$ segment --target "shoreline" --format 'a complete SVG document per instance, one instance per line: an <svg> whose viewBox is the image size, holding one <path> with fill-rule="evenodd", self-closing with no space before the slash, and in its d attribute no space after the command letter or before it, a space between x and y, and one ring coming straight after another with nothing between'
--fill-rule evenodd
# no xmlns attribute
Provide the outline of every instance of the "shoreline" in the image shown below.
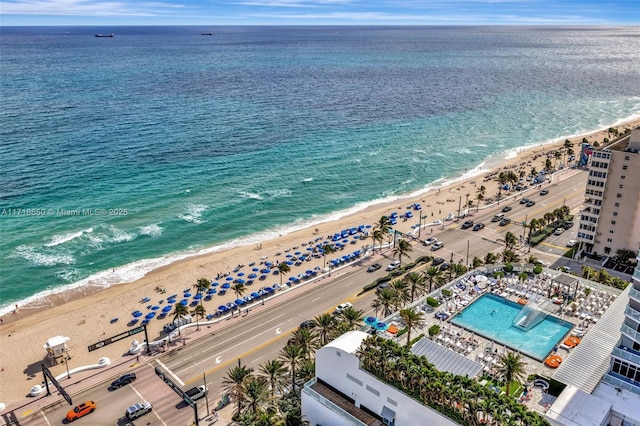
<svg viewBox="0 0 640 426"><path fill-rule="evenodd" d="M189 251L174 252L155 258L142 259L113 268L111 272L107 270L97 272L79 281L39 292L22 300L8 301L4 306L0 306L0 318L10 322L16 303L21 311L28 310L32 313L72 301L79 297L91 295L112 287L131 284L143 279L154 272L184 261L227 251L233 248L242 247L246 248L313 227L343 220L351 216L364 213L371 209L376 210L386 205L420 197L425 197L437 190L454 186L464 181L489 174L503 163L513 161L532 150L543 148L542 155L545 147L561 146L565 139L571 140L576 149L582 139L605 133L608 128L640 126L640 116L633 115L617 121L614 125L602 127L596 130L549 140L532 145L527 145L509 149L503 152L491 155L473 168L458 175L441 178L422 187L406 193L360 203L345 209L332 212L315 219L310 219L298 224L293 223L285 224L253 234ZM127 272L137 268L140 264L144 265L132 275L124 276ZM469 199L474 199L475 193Z"/></svg>
<svg viewBox="0 0 640 426"><path fill-rule="evenodd" d="M464 177L416 196L410 194L380 203L373 204L339 218L317 222L261 242L238 246L186 258L155 269L134 282L107 287L88 286L51 296L37 307L20 307L16 314L5 314L0 329L0 344L3 350L0 356L0 402L9 403L22 399L32 385L39 382L39 362L45 358L44 343L50 338L60 334L70 338L68 345L73 358L70 368L96 363L98 357L107 357L116 360L126 356L131 341L126 339L101 349L100 353L87 351L87 346L107 336L116 334L131 327L128 323L134 310L144 310L148 303L158 304L172 294L191 289L202 276L214 281L216 274L231 272L241 264L246 265L242 271L250 274L252 262L285 261L287 254L301 251L341 230L362 225L375 225L381 216L396 211L402 215L412 203L422 203L422 210L409 220L400 219L394 229L407 234L415 228L421 215L429 216L428 223L458 209L459 199L471 192L470 199L475 201L476 189L481 185L486 186L486 199L497 196L498 183L486 178L503 170L512 170L520 166L528 170L533 166L540 168L550 151L563 144L564 139L555 144L523 150L515 157L505 160L473 177ZM247 287L246 295L289 278L308 269L321 268L332 259L371 244L371 238L364 240L351 240L343 252L312 259L299 267L295 265L285 279L280 276L270 276ZM166 318L154 319L149 322L149 340L155 340L162 336L162 326L172 320L171 312ZM224 296L216 294L211 301L203 302L209 314L215 312L218 305L235 300L236 296L230 291ZM364 267L383 258L376 252L358 263ZM602 131L584 136L593 141L602 141ZM54 375L64 372L64 363L50 367ZM438 237L441 227L433 227L429 234ZM639 118L625 126L632 127L640 125ZM299 288L296 297L304 297L305 288ZM157 292L157 288L166 289L166 294ZM150 302L141 302L146 297L150 297ZM488 205L481 202L483 209ZM567 173L575 170L565 169Z"/></svg>

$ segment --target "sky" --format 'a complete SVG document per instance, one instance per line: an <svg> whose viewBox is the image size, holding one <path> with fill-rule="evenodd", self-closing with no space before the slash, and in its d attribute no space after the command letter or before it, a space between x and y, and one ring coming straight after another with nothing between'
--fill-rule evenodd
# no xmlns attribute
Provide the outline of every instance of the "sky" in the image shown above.
<svg viewBox="0 0 640 426"><path fill-rule="evenodd" d="M150 0L0 0L0 26L84 25L89 26L130 25L387 25L640 25L640 0Z"/></svg>

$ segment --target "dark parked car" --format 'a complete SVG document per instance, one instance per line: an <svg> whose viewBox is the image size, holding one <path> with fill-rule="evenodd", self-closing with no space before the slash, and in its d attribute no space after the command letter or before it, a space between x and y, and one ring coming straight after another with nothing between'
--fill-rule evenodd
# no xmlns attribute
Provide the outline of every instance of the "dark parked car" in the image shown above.
<svg viewBox="0 0 640 426"><path fill-rule="evenodd" d="M473 227L473 231L478 231L484 228L486 226L482 223L478 223Z"/></svg>
<svg viewBox="0 0 640 426"><path fill-rule="evenodd" d="M500 221L499 226L505 226L511 223L511 219L507 218L504 218Z"/></svg>
<svg viewBox="0 0 640 426"><path fill-rule="evenodd" d="M503 207L502 212L506 212L504 213L508 212L512 210L512 207L508 206L504 206L506 207Z"/></svg>
<svg viewBox="0 0 640 426"><path fill-rule="evenodd" d="M569 229L575 224L571 221L568 221L566 222L562 225L564 229Z"/></svg>
<svg viewBox="0 0 640 426"><path fill-rule="evenodd" d="M377 263L371 265L367 268L367 272L373 272L379 270L382 266L381 264Z"/></svg>
<svg viewBox="0 0 640 426"><path fill-rule="evenodd" d="M466 220L461 227L462 229L466 229L472 227L474 223L472 220Z"/></svg>
<svg viewBox="0 0 640 426"><path fill-rule="evenodd" d="M123 375L117 379L113 382L111 384L110 388L113 389L117 389L133 382L137 379L135 373L128 373L124 375Z"/></svg>
<svg viewBox="0 0 640 426"><path fill-rule="evenodd" d="M445 262L441 264L439 268L442 271L449 269L450 266L449 263Z"/></svg>
<svg viewBox="0 0 640 426"><path fill-rule="evenodd" d="M445 259L443 258L437 257L439 258L435 258L432 262L432 266L437 266L445 262Z"/></svg>
<svg viewBox="0 0 640 426"><path fill-rule="evenodd" d="M450 315L443 311L437 311L434 316L438 319L445 320L449 317L449 316Z"/></svg>
<svg viewBox="0 0 640 426"><path fill-rule="evenodd" d="M546 189L545 189L541 191L540 194L542 196L546 195L550 192Z"/></svg>
<svg viewBox="0 0 640 426"><path fill-rule="evenodd" d="M519 203L521 204L525 204L529 202L529 199L525 198L522 198Z"/></svg>
<svg viewBox="0 0 640 426"><path fill-rule="evenodd" d="M536 203L535 201L531 200L530 200L526 203L526 207L531 207L535 205Z"/></svg>
<svg viewBox="0 0 640 426"><path fill-rule="evenodd" d="M302 322L299 327L305 329L305 328L308 329L314 328L318 325L317 324L314 320L306 320Z"/></svg>

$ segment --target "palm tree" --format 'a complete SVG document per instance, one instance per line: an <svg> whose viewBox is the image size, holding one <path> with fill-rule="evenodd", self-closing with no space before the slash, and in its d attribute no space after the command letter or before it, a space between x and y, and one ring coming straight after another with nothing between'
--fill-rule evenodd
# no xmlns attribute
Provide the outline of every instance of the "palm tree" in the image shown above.
<svg viewBox="0 0 640 426"><path fill-rule="evenodd" d="M508 176L506 173L502 172L500 172L496 180L498 181L499 185L498 202L501 198L501 192L503 187L508 181Z"/></svg>
<svg viewBox="0 0 640 426"><path fill-rule="evenodd" d="M413 303L415 296L423 293L425 289L425 278L422 274L415 272L411 272L403 278L408 285L410 290L410 301Z"/></svg>
<svg viewBox="0 0 640 426"><path fill-rule="evenodd" d="M438 267L432 266L431 266L424 272L426 280L427 280L428 284L428 291L430 294L433 290L433 286L434 282L438 282L441 276L442 276L442 272Z"/></svg>
<svg viewBox="0 0 640 426"><path fill-rule="evenodd" d="M409 285L405 280L401 279L397 279L390 283L390 287L396 294L396 309L403 305L410 300L410 296Z"/></svg>
<svg viewBox="0 0 640 426"><path fill-rule="evenodd" d="M236 401L236 412L238 415L242 412L245 399L245 393L243 385L244 381L251 375L251 370L245 366L239 365L227 370L227 374L223 381L223 390L232 396Z"/></svg>
<svg viewBox="0 0 640 426"><path fill-rule="evenodd" d="M183 303L178 303L174 305L173 320L174 322L185 316L189 314L189 312L187 306L182 304ZM180 336L180 330L181 330L180 326L178 326L179 334Z"/></svg>
<svg viewBox="0 0 640 426"><path fill-rule="evenodd" d="M335 252L335 250L334 246L330 244L326 244L326 245L322 247L323 253L323 263L324 261L323 268L327 267L326 266L326 255Z"/></svg>
<svg viewBox="0 0 640 426"><path fill-rule="evenodd" d="M281 359L289 364L289 368L291 379L292 389L295 393L296 387L296 368L298 364L301 360L303 355L303 349L299 345L295 344L289 344L280 351L280 359Z"/></svg>
<svg viewBox="0 0 640 426"><path fill-rule="evenodd" d="M206 315L206 311L205 307L201 304L197 304L191 314L196 317L197 325L197 330L199 330L199 319L205 316Z"/></svg>
<svg viewBox="0 0 640 426"><path fill-rule="evenodd" d="M362 310L351 307L348 307L340 312L339 318L347 324L350 330L356 329L361 321L363 320L364 316L364 311Z"/></svg>
<svg viewBox="0 0 640 426"><path fill-rule="evenodd" d="M477 206L476 211L480 210L479 209L480 202L484 200L486 192L486 187L483 185L481 185L477 190L476 196L477 202Z"/></svg>
<svg viewBox="0 0 640 426"><path fill-rule="evenodd" d="M292 341L299 346L303 351L309 361L311 360L311 356L318 347L316 340L316 337L310 328L299 328L295 330L292 336Z"/></svg>
<svg viewBox="0 0 640 426"><path fill-rule="evenodd" d="M494 264L497 260L497 256L495 253L489 252L485 255L484 263L487 264Z"/></svg>
<svg viewBox="0 0 640 426"><path fill-rule="evenodd" d="M498 366L498 376L502 378L506 383L506 394L509 395L510 391L511 382L515 380L521 383L525 380L526 372L526 362L523 360L521 355L513 352L509 352L501 357Z"/></svg>
<svg viewBox="0 0 640 426"><path fill-rule="evenodd" d="M411 339L411 333L413 328L416 327L421 328L424 324L424 318L423 313L415 310L415 308L409 308L400 310L400 316L405 324L407 328L407 341L406 345L409 346Z"/></svg>
<svg viewBox="0 0 640 426"><path fill-rule="evenodd" d="M243 382L243 391L245 395L246 401L245 413L254 416L262 414L267 412L266 409L267 404L270 400L269 389L269 382L264 376L250 376Z"/></svg>
<svg viewBox="0 0 640 426"><path fill-rule="evenodd" d="M514 248L518 240L518 239L515 234L511 233L512 232L507 232L505 236L505 250L509 250Z"/></svg>
<svg viewBox="0 0 640 426"><path fill-rule="evenodd" d="M557 151L554 151L554 169L556 169L556 165L557 161L558 160L562 158L562 154L559 150L555 150Z"/></svg>
<svg viewBox="0 0 640 426"><path fill-rule="evenodd" d="M376 229L380 229L385 235L390 233L388 232L390 232L391 221L389 217L385 215L383 215L379 220L379 221L376 225Z"/></svg>
<svg viewBox="0 0 640 426"><path fill-rule="evenodd" d="M406 240L402 239L400 239L397 243L396 247L393 252L394 256L397 254L398 255L398 259L401 263L402 256L404 255L410 258L409 253L413 251L413 248L411 244Z"/></svg>
<svg viewBox="0 0 640 426"><path fill-rule="evenodd" d="M547 172L551 172L552 168L552 163L549 157L545 160L545 164L544 166Z"/></svg>
<svg viewBox="0 0 640 426"><path fill-rule="evenodd" d="M196 284L194 284L194 287L199 295L203 293L209 289L211 285L211 281L205 278L201 278L197 280ZM202 305L203 297L202 299L201 297L200 302Z"/></svg>
<svg viewBox="0 0 640 426"><path fill-rule="evenodd" d="M334 316L328 313L324 313L317 315L314 319L319 329L318 335L320 338L320 346L323 346L327 344L330 336L336 325Z"/></svg>
<svg viewBox="0 0 640 426"><path fill-rule="evenodd" d="M232 288L237 298L239 298L243 295L246 290L246 288L244 284L240 283L235 283Z"/></svg>
<svg viewBox="0 0 640 426"><path fill-rule="evenodd" d="M475 256L474 257L472 261L472 268L475 269L484 264L484 262L479 257Z"/></svg>
<svg viewBox="0 0 640 426"><path fill-rule="evenodd" d="M271 395L274 396L276 392L281 392L285 381L285 375L287 370L281 360L270 360L266 362L260 366L260 372L265 375L270 386L271 390Z"/></svg>
<svg viewBox="0 0 640 426"><path fill-rule="evenodd" d="M277 269L278 269L280 276L280 284L282 287L282 282L283 276L287 274L291 269L287 263L285 262L280 262Z"/></svg>
<svg viewBox="0 0 640 426"><path fill-rule="evenodd" d="M387 288L378 289L376 292L376 299L373 300L371 306L376 311L376 315L381 308L382 310L382 316L386 317L392 313L395 306L396 306L397 294L393 289L387 287Z"/></svg>
<svg viewBox="0 0 640 426"><path fill-rule="evenodd" d="M372 239L374 243L373 245L373 249L375 252L375 241L379 242L379 251L381 251L382 247L382 242L384 241L385 233L380 229L374 229L372 235Z"/></svg>

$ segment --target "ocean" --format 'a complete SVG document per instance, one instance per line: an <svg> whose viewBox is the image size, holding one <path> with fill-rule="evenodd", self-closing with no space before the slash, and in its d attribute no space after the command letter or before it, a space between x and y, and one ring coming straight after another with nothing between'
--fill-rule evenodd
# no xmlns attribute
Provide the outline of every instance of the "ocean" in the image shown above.
<svg viewBox="0 0 640 426"><path fill-rule="evenodd" d="M638 27L4 27L0 29L0 105L0 314L10 311L15 303L31 302L48 293L85 285L107 286L130 281L174 260L239 244L250 244L298 228L342 216L375 203L431 189L462 176L472 176L479 166L515 153L519 147L535 145L610 126L623 119L640 116ZM114 32L114 38L94 38L94 34Z"/></svg>

